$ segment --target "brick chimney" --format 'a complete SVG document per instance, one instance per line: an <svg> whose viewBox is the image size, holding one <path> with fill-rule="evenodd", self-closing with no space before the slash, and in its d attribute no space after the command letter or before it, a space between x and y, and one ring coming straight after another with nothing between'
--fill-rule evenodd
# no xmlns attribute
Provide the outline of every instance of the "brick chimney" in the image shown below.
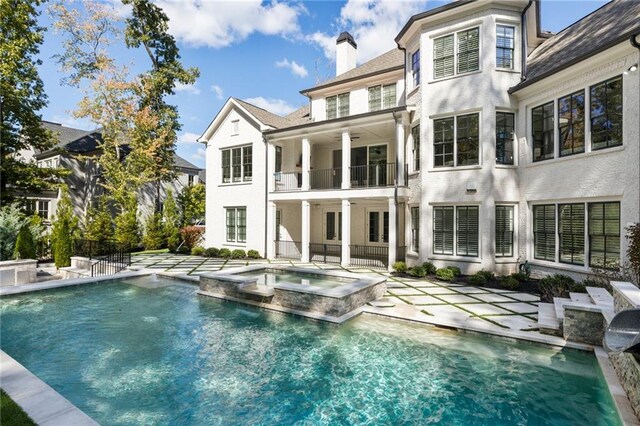
<svg viewBox="0 0 640 426"><path fill-rule="evenodd" d="M357 45L352 35L345 31L340 34L336 41L336 75L342 74L356 67Z"/></svg>

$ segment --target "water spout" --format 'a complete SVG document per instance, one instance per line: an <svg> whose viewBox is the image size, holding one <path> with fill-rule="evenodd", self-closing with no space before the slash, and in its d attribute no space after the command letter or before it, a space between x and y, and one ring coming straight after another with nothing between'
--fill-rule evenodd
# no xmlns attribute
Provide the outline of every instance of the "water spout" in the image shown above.
<svg viewBox="0 0 640 426"><path fill-rule="evenodd" d="M157 275L154 271L151 275L151 280L152 282L156 282L158 281L157 276Z"/></svg>

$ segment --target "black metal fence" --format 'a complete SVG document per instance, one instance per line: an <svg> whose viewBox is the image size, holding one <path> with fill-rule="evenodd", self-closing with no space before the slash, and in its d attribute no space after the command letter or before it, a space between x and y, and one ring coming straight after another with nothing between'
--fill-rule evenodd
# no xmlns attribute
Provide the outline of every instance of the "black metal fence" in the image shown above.
<svg viewBox="0 0 640 426"><path fill-rule="evenodd" d="M357 266L364 266L377 268L384 267L388 267L388 247L383 246L350 245L350 264Z"/></svg>
<svg viewBox="0 0 640 426"><path fill-rule="evenodd" d="M302 256L302 243L299 241L284 241L280 240L275 242L275 257L278 258L291 259L300 260Z"/></svg>
<svg viewBox="0 0 640 426"><path fill-rule="evenodd" d="M277 172L274 174L275 186L275 191L291 191L300 189L302 185L302 174L298 172Z"/></svg>
<svg viewBox="0 0 640 426"><path fill-rule="evenodd" d="M340 264L342 260L342 255L341 244L310 243L310 261L316 261L326 263L336 264Z"/></svg>
<svg viewBox="0 0 640 426"><path fill-rule="evenodd" d="M342 168L334 168L332 169L312 170L309 172L310 180L310 188L315 190L318 189L340 189L342 182Z"/></svg>
<svg viewBox="0 0 640 426"><path fill-rule="evenodd" d="M98 261L91 266L91 276L111 275L121 271L131 265L131 254L132 250L130 246L126 244L122 244L115 241L76 240L75 240L73 254L76 256L86 257Z"/></svg>
<svg viewBox="0 0 640 426"><path fill-rule="evenodd" d="M351 188L372 187L382 187L393 186L395 182L395 177L396 163L383 163L381 164L374 164L350 167Z"/></svg>
<svg viewBox="0 0 640 426"><path fill-rule="evenodd" d="M39 262L48 262L53 260L53 256L52 245L50 240L43 240L38 242L36 250L37 260Z"/></svg>
<svg viewBox="0 0 640 426"><path fill-rule="evenodd" d="M131 265L131 254L130 250L124 250L122 245L121 248L115 252L105 256L96 263L91 266L91 277L106 275L113 275L125 269Z"/></svg>

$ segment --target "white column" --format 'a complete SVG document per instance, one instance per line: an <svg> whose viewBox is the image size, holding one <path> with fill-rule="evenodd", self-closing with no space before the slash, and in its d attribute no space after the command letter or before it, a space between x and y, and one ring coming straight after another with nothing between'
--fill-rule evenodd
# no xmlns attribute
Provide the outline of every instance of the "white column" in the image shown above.
<svg viewBox="0 0 640 426"><path fill-rule="evenodd" d="M310 170L310 163L311 149L310 142L307 136L302 139L302 191L308 191L310 188L310 178L309 174Z"/></svg>
<svg viewBox="0 0 640 426"><path fill-rule="evenodd" d="M341 189L349 189L351 182L350 174L351 154L351 140L350 135L348 130L343 130L342 133L342 180ZM344 222L344 216L343 219Z"/></svg>
<svg viewBox="0 0 640 426"><path fill-rule="evenodd" d="M388 267L389 271L392 271L392 264L396 261L397 253L397 222L396 205L394 197L389 197L388 202L389 206L388 210L389 214L389 231L388 254Z"/></svg>
<svg viewBox="0 0 640 426"><path fill-rule="evenodd" d="M275 176L274 178L275 170L275 157L276 153L275 146L271 143L267 142L267 151L268 161L267 166L268 192L271 192L275 191Z"/></svg>
<svg viewBox="0 0 640 426"><path fill-rule="evenodd" d="M302 200L302 216L301 220L302 226L302 235L301 237L302 251L301 262L309 262L310 227L310 203L306 200Z"/></svg>
<svg viewBox="0 0 640 426"><path fill-rule="evenodd" d="M398 177L398 186L404 186L406 177L404 173L405 173L405 152L406 138L404 120L401 119L396 122L396 156L397 162L396 167L398 167L397 175Z"/></svg>
<svg viewBox="0 0 640 426"><path fill-rule="evenodd" d="M276 233L279 231L275 228L276 208L276 204L273 202L268 202L267 209L267 215L266 250L265 257L269 259L275 258L275 245Z"/></svg>
<svg viewBox="0 0 640 426"><path fill-rule="evenodd" d="M342 244L341 251L342 255L341 266L345 267L350 265L350 247L351 225L351 211L350 207L351 207L350 201L346 200L342 200Z"/></svg>

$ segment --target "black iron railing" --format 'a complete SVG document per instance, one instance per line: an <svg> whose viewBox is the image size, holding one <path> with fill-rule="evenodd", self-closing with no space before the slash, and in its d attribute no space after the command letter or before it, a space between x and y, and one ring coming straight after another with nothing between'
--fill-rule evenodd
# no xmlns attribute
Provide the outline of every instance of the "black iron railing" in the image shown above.
<svg viewBox="0 0 640 426"><path fill-rule="evenodd" d="M374 164L359 166L354 166L350 167L351 188L374 187L382 187L393 186L395 182L395 173L396 167L395 163L383 163L381 164Z"/></svg>
<svg viewBox="0 0 640 426"><path fill-rule="evenodd" d="M290 191L299 190L302 185L302 174L298 172L274 172L275 188L275 192L282 191Z"/></svg>
<svg viewBox="0 0 640 426"><path fill-rule="evenodd" d="M102 241L88 240L74 240L74 256L88 257L89 259L98 258L120 251L125 250L131 251L128 246L125 246L115 241L106 240Z"/></svg>
<svg viewBox="0 0 640 426"><path fill-rule="evenodd" d="M275 242L275 258L295 259L299 260L302 256L302 243L298 241L286 241L280 240Z"/></svg>
<svg viewBox="0 0 640 426"><path fill-rule="evenodd" d="M339 244L310 243L309 246L310 256L310 260L319 262L328 263L340 264L342 260L342 252L341 245Z"/></svg>
<svg viewBox="0 0 640 426"><path fill-rule="evenodd" d="M131 265L131 251L122 249L107 255L102 258L96 263L93 264L91 268L91 277L106 275L113 275L125 269Z"/></svg>
<svg viewBox="0 0 640 426"><path fill-rule="evenodd" d="M312 170L309 172L310 180L310 189L316 190L319 189L340 189L342 182L342 168L333 168L331 169Z"/></svg>
<svg viewBox="0 0 640 426"><path fill-rule="evenodd" d="M98 260L91 266L91 276L111 275L119 272L131 265L131 254L132 250L130 246L113 241L75 240L74 243L74 256L86 257L92 260Z"/></svg>
<svg viewBox="0 0 640 426"><path fill-rule="evenodd" d="M52 244L50 240L43 240L38 242L36 250L37 262L47 262L53 260Z"/></svg>
<svg viewBox="0 0 640 426"><path fill-rule="evenodd" d="M388 247L383 246L350 245L350 264L357 266L364 266L377 268L388 267Z"/></svg>

